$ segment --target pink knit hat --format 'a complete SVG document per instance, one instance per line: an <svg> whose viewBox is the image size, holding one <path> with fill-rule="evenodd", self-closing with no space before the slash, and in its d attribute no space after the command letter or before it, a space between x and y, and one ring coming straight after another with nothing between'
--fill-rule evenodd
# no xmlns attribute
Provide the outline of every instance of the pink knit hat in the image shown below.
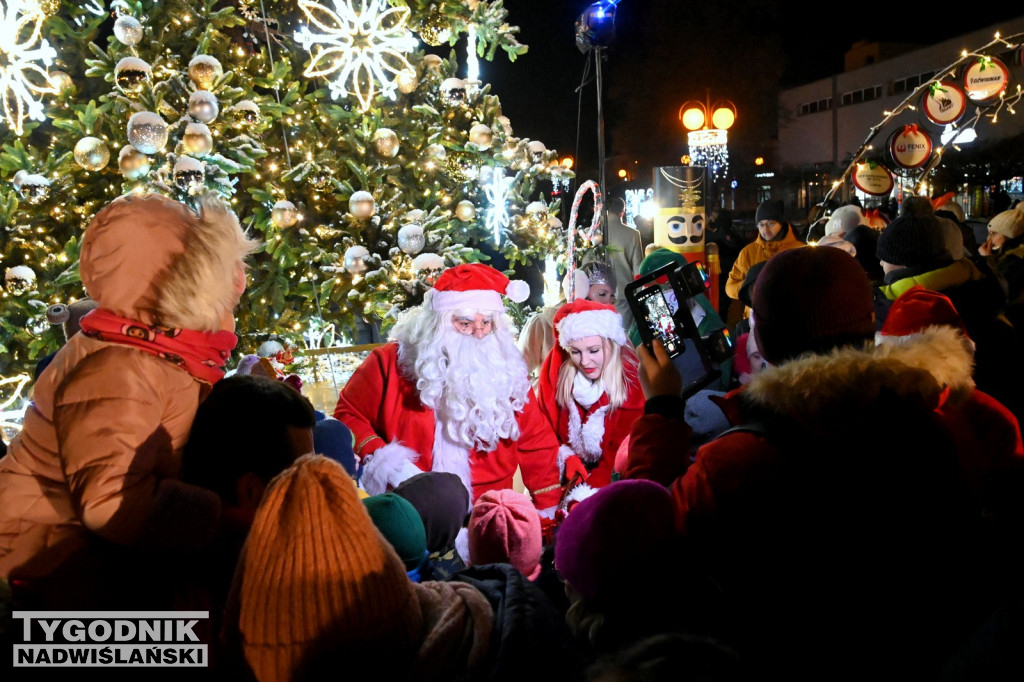
<svg viewBox="0 0 1024 682"><path fill-rule="evenodd" d="M526 495L509 489L486 491L474 504L468 525L468 538L470 563L474 565L493 563L509 563L516 567L530 580L536 580L541 570L542 536L540 518L533 504Z"/></svg>

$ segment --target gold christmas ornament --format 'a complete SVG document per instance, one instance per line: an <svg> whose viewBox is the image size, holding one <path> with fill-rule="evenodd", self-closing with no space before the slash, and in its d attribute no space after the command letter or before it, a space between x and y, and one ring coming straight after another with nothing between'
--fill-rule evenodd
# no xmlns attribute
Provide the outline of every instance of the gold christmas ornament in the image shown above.
<svg viewBox="0 0 1024 682"><path fill-rule="evenodd" d="M207 55L200 55L193 58L190 62L188 68L188 75L199 90L210 90L218 78L223 75L223 68L220 62L214 57Z"/></svg>
<svg viewBox="0 0 1024 682"><path fill-rule="evenodd" d="M529 142L527 146L527 150L531 161L534 163L539 163L543 162L543 158L547 151L546 145L540 141L535 140Z"/></svg>
<svg viewBox="0 0 1024 682"><path fill-rule="evenodd" d="M472 156L464 152L454 151L448 154L446 164L446 171L450 178L459 182L466 182L474 180L479 174L479 170L475 164Z"/></svg>
<svg viewBox="0 0 1024 682"><path fill-rule="evenodd" d="M392 130L388 128L379 128L374 133L372 138L375 147L378 154L386 158L393 158L399 153L399 139L396 133Z"/></svg>
<svg viewBox="0 0 1024 682"><path fill-rule="evenodd" d="M131 95L139 93L151 78L151 66L143 60L136 57L125 57L118 61L114 69L115 82L120 89L127 94Z"/></svg>
<svg viewBox="0 0 1024 682"><path fill-rule="evenodd" d="M213 139L212 134L208 126L203 123L192 122L187 125L186 130L182 138L182 144L186 153L196 156L207 156L212 152L213 146Z"/></svg>
<svg viewBox="0 0 1024 682"><path fill-rule="evenodd" d="M472 201L466 200L462 200L456 205L455 214L458 219L464 222L472 221L475 217L476 213L476 208Z"/></svg>
<svg viewBox="0 0 1024 682"><path fill-rule="evenodd" d="M76 162L83 168L90 171L97 171L102 169L108 164L110 157L110 152L106 145L101 139L90 136L82 138L76 143L73 154Z"/></svg>
<svg viewBox="0 0 1024 682"><path fill-rule="evenodd" d="M74 81L70 75L63 71L54 69L49 71L50 80L61 94L73 92L75 87Z"/></svg>
<svg viewBox="0 0 1024 682"><path fill-rule="evenodd" d="M295 205L291 202L287 200L280 200L274 204L271 213L271 220L274 225L279 228L289 228L294 226L299 220L299 213Z"/></svg>
<svg viewBox="0 0 1024 682"><path fill-rule="evenodd" d="M424 19L419 30L420 36L424 43L430 46L439 46L448 41L451 35L451 28L450 23L446 17L439 11L435 9L428 14Z"/></svg>
<svg viewBox="0 0 1024 682"><path fill-rule="evenodd" d="M130 145L124 145L119 153L118 160L119 170L126 179L135 180L143 178L147 175L151 167L151 161L148 156L140 152Z"/></svg>
<svg viewBox="0 0 1024 682"><path fill-rule="evenodd" d="M474 145L480 150L485 150L490 148L493 140L493 134L490 126L482 123L477 123L470 128L468 138L470 143Z"/></svg>
<svg viewBox="0 0 1024 682"><path fill-rule="evenodd" d="M415 91L419 83L419 79L415 71L411 70L403 70L398 73L395 78L395 83L398 91L404 94L409 94Z"/></svg>
<svg viewBox="0 0 1024 682"><path fill-rule="evenodd" d="M437 55L431 54L426 54L422 59L422 63L426 69L430 71L439 72L443 67L444 62L443 62L442 58Z"/></svg>
<svg viewBox="0 0 1024 682"><path fill-rule="evenodd" d="M373 216L376 210L376 205L373 195L367 191L360 190L353 193L349 200L349 213L359 220L366 220Z"/></svg>

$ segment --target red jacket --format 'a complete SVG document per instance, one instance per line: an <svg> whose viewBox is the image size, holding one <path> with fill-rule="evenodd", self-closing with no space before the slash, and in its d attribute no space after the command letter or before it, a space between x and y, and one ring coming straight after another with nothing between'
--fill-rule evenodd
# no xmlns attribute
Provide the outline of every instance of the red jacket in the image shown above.
<svg viewBox="0 0 1024 682"><path fill-rule="evenodd" d="M356 455L363 458L394 440L417 452L420 458L414 463L425 472L432 469L436 420L432 409L421 403L415 384L402 375L397 362L398 343L389 343L375 349L354 373L341 392L334 415L352 430ZM515 441L504 439L493 452L470 452L473 500L489 489L512 488L515 469L521 467L524 482L538 509L554 508L562 494L556 462L558 444L554 432L541 413L531 389L527 405L518 415L520 437Z"/></svg>

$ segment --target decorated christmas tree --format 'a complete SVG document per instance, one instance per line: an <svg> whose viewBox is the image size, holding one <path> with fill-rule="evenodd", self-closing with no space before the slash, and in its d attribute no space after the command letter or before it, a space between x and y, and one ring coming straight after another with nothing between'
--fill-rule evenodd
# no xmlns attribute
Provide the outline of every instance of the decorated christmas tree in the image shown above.
<svg viewBox="0 0 1024 682"><path fill-rule="evenodd" d="M542 142L516 137L497 97L475 75L475 61L505 54L511 61L525 52L501 0L309 0L89 1L0 0L0 70L6 81L0 135L0 267L4 274L0 313L0 377L24 373L63 342L59 306L84 296L77 270L78 249L84 229L99 208L126 192L159 192L191 204L200 193L216 192L232 203L244 226L265 245L253 258L247 289L237 313L240 353L253 353L267 338L300 349L355 341L358 329L386 330L399 311L418 302L442 267L491 258L507 269L556 255L563 241L547 185L564 173Z"/></svg>

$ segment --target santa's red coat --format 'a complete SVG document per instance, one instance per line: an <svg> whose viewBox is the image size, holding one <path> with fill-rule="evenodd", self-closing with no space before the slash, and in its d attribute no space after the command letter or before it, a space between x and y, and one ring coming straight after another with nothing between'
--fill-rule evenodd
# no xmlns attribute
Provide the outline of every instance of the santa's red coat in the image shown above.
<svg viewBox="0 0 1024 682"><path fill-rule="evenodd" d="M420 454L415 464L425 472L432 469L436 419L432 409L422 404L415 385L402 375L397 363L398 343L389 343L373 350L352 376L341 392L334 415L352 430L356 455L362 458L387 444L396 441ZM470 451L470 457L474 500L488 490L512 488L515 469L520 466L524 483L538 510L557 506L562 493L557 466L558 441L553 430L538 408L538 404L531 389L527 406L516 416L521 435L517 440L503 439L495 450L490 452Z"/></svg>

